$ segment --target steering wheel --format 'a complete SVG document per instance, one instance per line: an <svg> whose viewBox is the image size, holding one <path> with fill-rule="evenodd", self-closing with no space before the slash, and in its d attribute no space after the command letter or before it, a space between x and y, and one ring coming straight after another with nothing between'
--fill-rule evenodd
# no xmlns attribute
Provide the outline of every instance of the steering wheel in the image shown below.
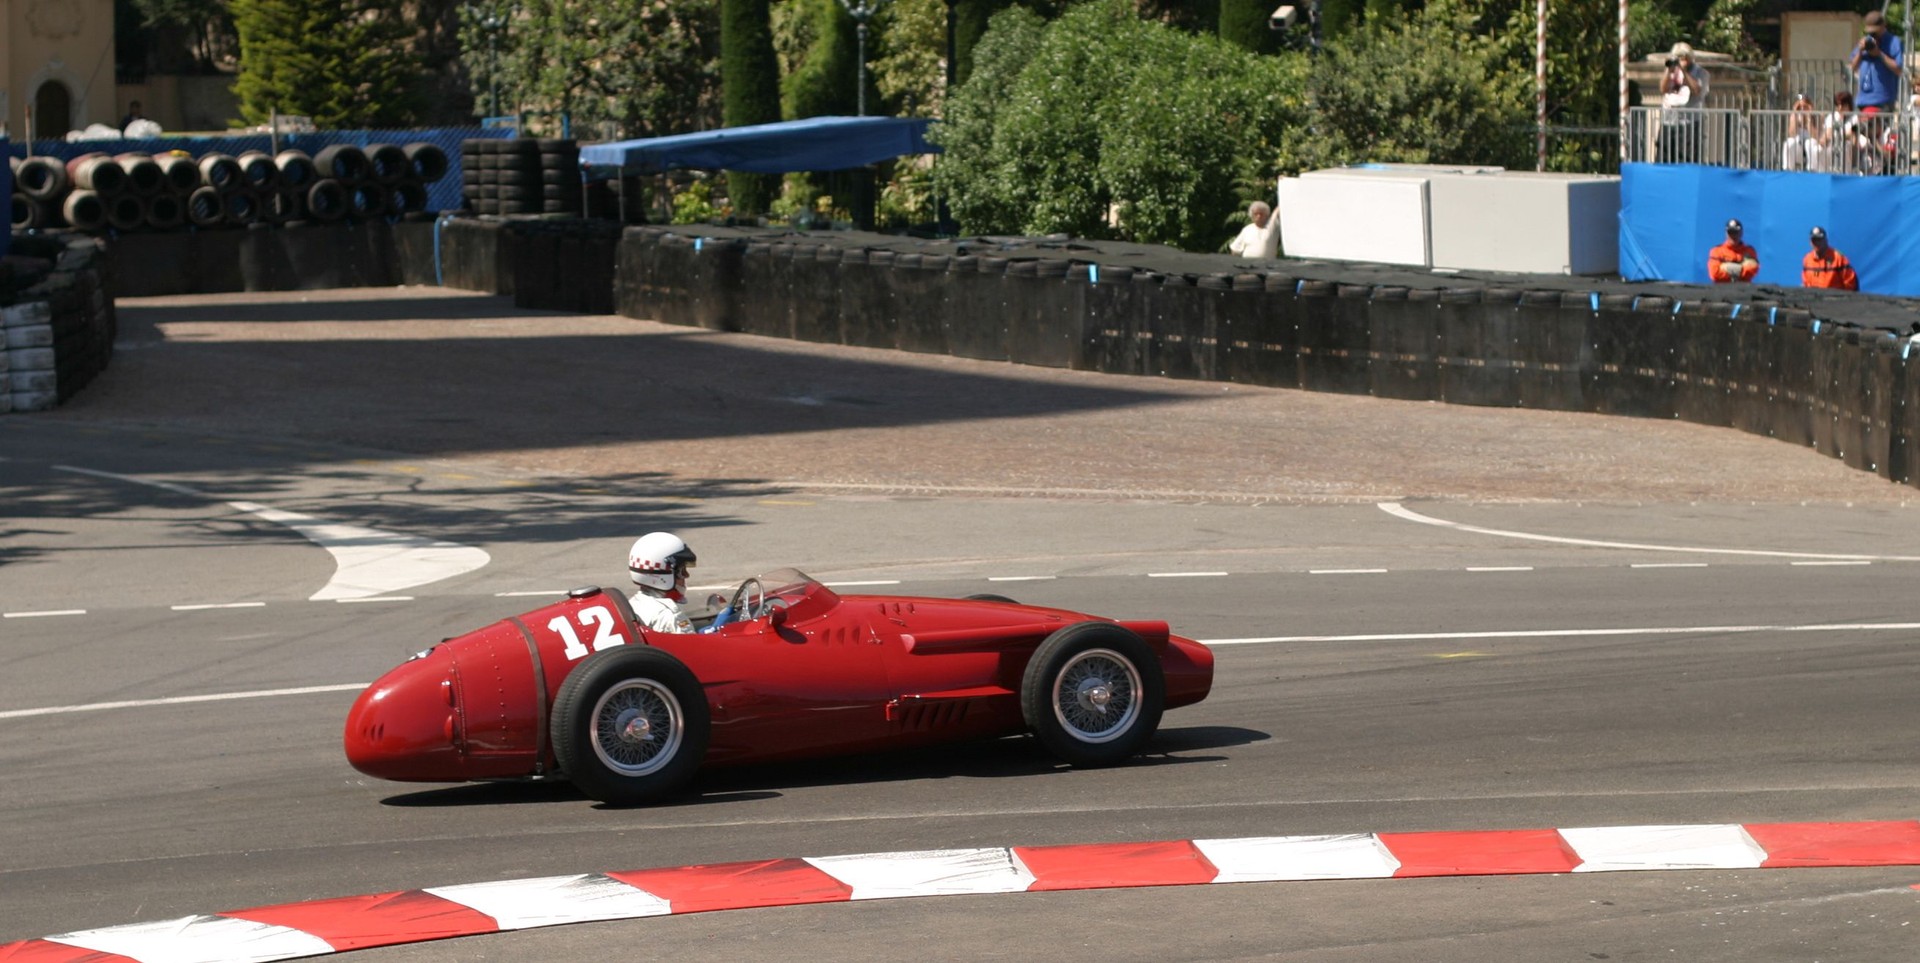
<svg viewBox="0 0 1920 963"><path fill-rule="evenodd" d="M764 615L769 608L767 593L763 585L757 577L750 577L741 583L728 607L732 614L732 621L748 621Z"/></svg>

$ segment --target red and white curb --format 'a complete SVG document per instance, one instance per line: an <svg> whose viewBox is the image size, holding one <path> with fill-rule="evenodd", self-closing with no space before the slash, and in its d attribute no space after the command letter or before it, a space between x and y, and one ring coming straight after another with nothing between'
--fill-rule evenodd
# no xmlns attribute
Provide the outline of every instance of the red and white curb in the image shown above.
<svg viewBox="0 0 1920 963"><path fill-rule="evenodd" d="M888 898L1243 882L1536 874L1641 870L1719 870L1808 867L1920 866L1920 820L1876 822L1676 825L1525 830L1315 835L924 851L755 861L466 884L294 903L73 932L0 946L5 963L233 963L295 959L368 948L555 925L723 910Z"/></svg>

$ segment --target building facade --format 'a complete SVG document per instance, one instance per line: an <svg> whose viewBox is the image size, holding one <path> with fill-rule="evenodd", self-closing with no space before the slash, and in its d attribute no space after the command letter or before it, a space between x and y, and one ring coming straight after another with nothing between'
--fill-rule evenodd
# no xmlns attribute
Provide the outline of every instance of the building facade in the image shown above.
<svg viewBox="0 0 1920 963"><path fill-rule="evenodd" d="M70 131L96 123L118 126L126 108L116 97L112 0L0 0L0 89L0 118L12 140L61 138Z"/></svg>

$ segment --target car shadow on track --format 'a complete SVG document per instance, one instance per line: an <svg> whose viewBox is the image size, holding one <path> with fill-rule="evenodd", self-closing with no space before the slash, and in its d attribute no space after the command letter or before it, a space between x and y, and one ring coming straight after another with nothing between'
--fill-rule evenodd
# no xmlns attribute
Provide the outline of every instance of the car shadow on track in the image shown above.
<svg viewBox="0 0 1920 963"><path fill-rule="evenodd" d="M785 790L817 786L962 778L1038 777L1067 772L1070 768L1051 756L1029 735L942 747L784 764L758 765L701 773L688 794L648 808L702 806L780 797ZM381 804L398 807L449 807L577 802L586 798L566 781L530 780L465 784L385 797ZM1269 733L1236 727L1198 726L1161 729L1147 747L1125 766L1141 767L1223 762L1230 757L1205 751L1245 745L1270 739Z"/></svg>

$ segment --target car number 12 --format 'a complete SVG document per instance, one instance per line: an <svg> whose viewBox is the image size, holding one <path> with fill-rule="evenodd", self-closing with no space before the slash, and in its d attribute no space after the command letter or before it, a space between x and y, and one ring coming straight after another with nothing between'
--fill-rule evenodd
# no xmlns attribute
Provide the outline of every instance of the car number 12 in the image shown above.
<svg viewBox="0 0 1920 963"><path fill-rule="evenodd" d="M594 631L591 651L596 652L625 644L625 640L614 631L615 620L611 611L604 607L596 606L580 610L575 617L582 628L593 627ZM588 647L582 642L579 634L566 616L559 616L548 622L548 628L561 636L564 642L564 652L569 661L585 658L589 653Z"/></svg>

